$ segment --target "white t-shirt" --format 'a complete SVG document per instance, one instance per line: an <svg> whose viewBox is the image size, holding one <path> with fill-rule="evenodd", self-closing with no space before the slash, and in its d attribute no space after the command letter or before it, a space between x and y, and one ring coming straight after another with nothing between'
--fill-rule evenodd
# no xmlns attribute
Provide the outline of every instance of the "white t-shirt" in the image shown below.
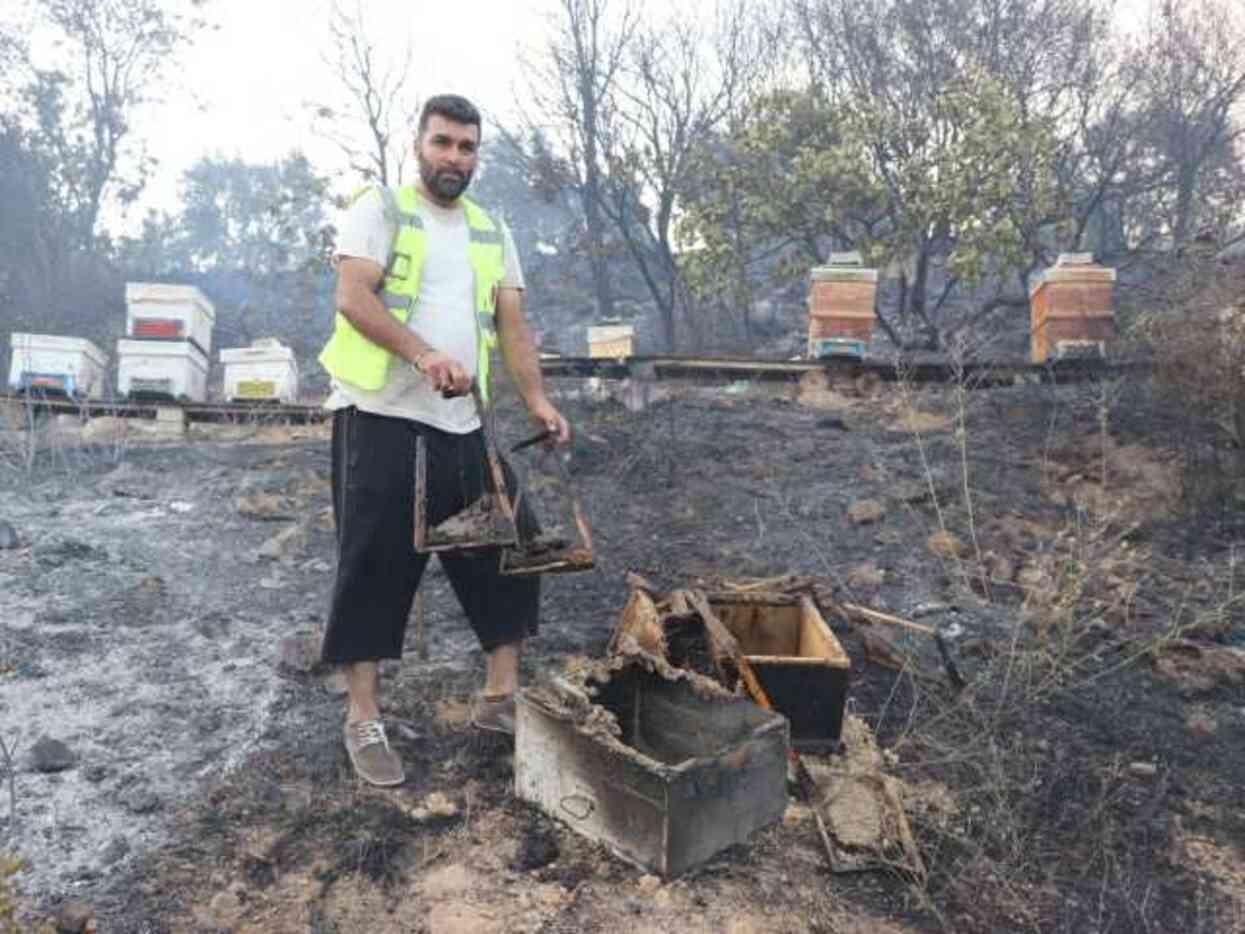
<svg viewBox="0 0 1245 934"><path fill-rule="evenodd" d="M407 324L427 345L458 360L473 377L477 369L477 339L472 271L468 257L469 232L463 207L444 208L422 198L419 210L425 234L426 248L419 293ZM415 420L454 434L473 432L480 424L472 396L446 399L432 389L428 379L397 357L391 360L386 386L374 393L335 381L325 408L334 409L352 406L371 413ZM358 198L340 214L336 258L366 258L386 267L398 220L387 216L382 192L375 188ZM524 283L517 253L508 228L503 225L504 274L499 287L523 289Z"/></svg>

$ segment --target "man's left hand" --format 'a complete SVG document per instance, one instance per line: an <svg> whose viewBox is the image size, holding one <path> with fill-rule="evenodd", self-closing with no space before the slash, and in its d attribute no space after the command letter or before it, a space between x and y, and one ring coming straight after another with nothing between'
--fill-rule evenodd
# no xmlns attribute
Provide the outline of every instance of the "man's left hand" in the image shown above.
<svg viewBox="0 0 1245 934"><path fill-rule="evenodd" d="M569 423L558 411L547 398L539 398L528 405L529 415L534 423L550 433L552 441L557 444L568 444L571 436Z"/></svg>

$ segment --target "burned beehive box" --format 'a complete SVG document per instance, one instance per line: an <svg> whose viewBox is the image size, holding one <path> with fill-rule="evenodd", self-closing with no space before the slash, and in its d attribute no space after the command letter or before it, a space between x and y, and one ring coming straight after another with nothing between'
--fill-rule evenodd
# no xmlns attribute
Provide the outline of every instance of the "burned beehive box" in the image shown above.
<svg viewBox="0 0 1245 934"><path fill-rule="evenodd" d="M710 594L710 606L738 643L774 707L790 720L791 743L799 750L814 752L835 749L839 745L849 680L850 662L840 643L810 598L774 594Z"/></svg>
<svg viewBox="0 0 1245 934"><path fill-rule="evenodd" d="M786 809L787 721L691 673L677 671L653 658L615 658L597 665L575 683L564 678L523 692L518 696L515 762L516 794L589 838L602 842L622 858L666 878L677 876L779 819Z"/></svg>
<svg viewBox="0 0 1245 934"><path fill-rule="evenodd" d="M812 600L808 596L758 592L726 592L695 596L691 591L676 591L667 597L655 599L642 589L634 589L617 626L609 651L620 652L628 639L639 650L668 660L672 665L714 678L731 690L747 691L731 655L742 654L772 707L790 720L792 745L799 750L815 752L838 748L849 682L850 660ZM713 620L707 627L702 615L707 611L721 626L730 645L721 645L713 636Z"/></svg>

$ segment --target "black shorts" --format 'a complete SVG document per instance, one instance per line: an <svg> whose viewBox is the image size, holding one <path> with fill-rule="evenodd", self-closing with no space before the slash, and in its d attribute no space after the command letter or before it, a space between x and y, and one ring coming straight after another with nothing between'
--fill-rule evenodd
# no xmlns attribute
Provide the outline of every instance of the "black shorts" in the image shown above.
<svg viewBox="0 0 1245 934"><path fill-rule="evenodd" d="M424 436L428 455L426 510L430 527L465 508L490 489L482 432L454 435L414 421L371 414L352 407L334 412L332 442L332 480L333 506L338 542L338 566L330 614L322 649L323 661L334 664L400 658L413 599L430 556L413 550L415 439ZM441 564L484 651L519 641L537 632L540 578L501 576L499 548L440 553ZM513 498L515 477L506 464L506 481Z"/></svg>

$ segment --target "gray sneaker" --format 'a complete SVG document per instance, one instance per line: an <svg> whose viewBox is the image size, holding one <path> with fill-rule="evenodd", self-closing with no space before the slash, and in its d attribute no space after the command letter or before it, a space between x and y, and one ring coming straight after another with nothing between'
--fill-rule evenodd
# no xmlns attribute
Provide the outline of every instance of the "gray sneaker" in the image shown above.
<svg viewBox="0 0 1245 934"><path fill-rule="evenodd" d="M377 719L347 723L345 730L345 744L351 762L358 776L371 784L378 786L391 786L400 784L406 779L400 758L389 746L382 721Z"/></svg>
<svg viewBox="0 0 1245 934"><path fill-rule="evenodd" d="M478 694L474 700L472 710L472 724L479 729L513 736L515 731L515 702L513 694L493 696Z"/></svg>

